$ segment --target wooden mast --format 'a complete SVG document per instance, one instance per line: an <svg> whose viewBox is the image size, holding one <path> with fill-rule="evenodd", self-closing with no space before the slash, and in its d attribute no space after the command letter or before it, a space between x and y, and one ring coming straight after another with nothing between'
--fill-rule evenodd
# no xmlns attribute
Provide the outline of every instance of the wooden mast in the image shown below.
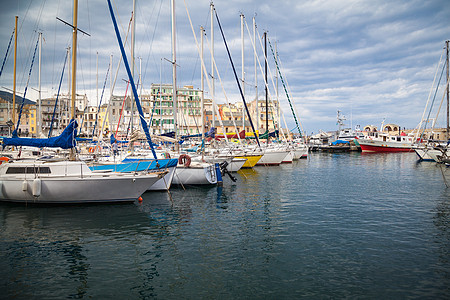
<svg viewBox="0 0 450 300"><path fill-rule="evenodd" d="M72 28L73 26L72 46L72 80L71 84L72 88L71 87L72 92L71 97L71 119L75 119L75 110L76 88L76 65L77 43L77 26L78 4L78 0L74 0L73 17L73 21ZM70 152L70 156L69 159L74 161L75 157L75 153L74 148L71 148Z"/></svg>

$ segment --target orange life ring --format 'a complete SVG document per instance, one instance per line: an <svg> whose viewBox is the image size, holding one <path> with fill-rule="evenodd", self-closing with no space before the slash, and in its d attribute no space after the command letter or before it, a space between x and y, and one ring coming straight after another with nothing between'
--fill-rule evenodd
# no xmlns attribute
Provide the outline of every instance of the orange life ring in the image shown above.
<svg viewBox="0 0 450 300"><path fill-rule="evenodd" d="M8 162L10 159L7 157L0 157L0 164L2 164L4 162Z"/></svg>
<svg viewBox="0 0 450 300"><path fill-rule="evenodd" d="M189 155L185 154L184 154L180 155L180 156L178 160L178 163L184 165L185 167L189 167L191 163L191 159Z"/></svg>
<svg viewBox="0 0 450 300"><path fill-rule="evenodd" d="M93 153L94 152L94 148L92 147L90 147L88 151L90 152L88 153Z"/></svg>

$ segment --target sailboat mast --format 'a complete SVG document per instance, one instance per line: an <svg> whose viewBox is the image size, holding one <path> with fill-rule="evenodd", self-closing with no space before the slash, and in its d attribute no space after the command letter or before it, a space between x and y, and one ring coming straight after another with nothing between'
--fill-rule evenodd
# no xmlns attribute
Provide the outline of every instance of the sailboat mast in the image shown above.
<svg viewBox="0 0 450 300"><path fill-rule="evenodd" d="M161 57L160 64L160 79L159 96L159 100L160 108L159 112L160 118L160 134L164 133L163 132L162 121L163 120L162 115L162 81L162 59Z"/></svg>
<svg viewBox="0 0 450 300"><path fill-rule="evenodd" d="M96 53L96 106L98 106L99 101L98 84L98 50Z"/></svg>
<svg viewBox="0 0 450 300"><path fill-rule="evenodd" d="M73 22L72 27L73 25L72 47L72 80L71 85L72 83L71 108L71 119L75 119L75 109L76 87L76 65L77 43L77 33L78 29L77 27L78 5L78 0L74 0L73 17ZM70 161L75 159L75 149L71 147L69 157Z"/></svg>
<svg viewBox="0 0 450 300"><path fill-rule="evenodd" d="M67 51L67 59L68 73L67 71L68 77L67 75L68 81L68 98L70 98L71 92L71 67L70 63L71 59L70 52L71 52L71 48L70 46L66 49Z"/></svg>
<svg viewBox="0 0 450 300"><path fill-rule="evenodd" d="M449 85L447 84L446 92L447 96L447 131L446 129L447 135L447 140L449 139L450 133L449 135L450 127L449 121L450 115L450 110L449 105L450 107L449 98ZM449 79L449 40L447 40L446 43L446 55L447 77L447 83Z"/></svg>
<svg viewBox="0 0 450 300"><path fill-rule="evenodd" d="M245 79L244 60L244 15L241 13L240 17L241 21L241 66L242 70L241 70L242 90L245 98ZM242 120L243 130L245 130L245 111L243 108L242 113ZM235 134L239 134L238 132Z"/></svg>
<svg viewBox="0 0 450 300"><path fill-rule="evenodd" d="M72 46L72 76L71 89L72 93L71 98L71 119L75 119L75 108L76 86L76 65L77 43L77 30L78 30L77 26L78 4L78 0L74 0L73 17L73 22L72 27L73 25Z"/></svg>
<svg viewBox="0 0 450 300"><path fill-rule="evenodd" d="M257 60L256 51L254 54L254 68L255 86L255 90L256 108L256 112L257 126L256 130L259 130L259 123L260 119L259 112L258 93L257 71ZM254 16L253 19L253 44L256 45L256 21ZM256 131L254 134L256 135Z"/></svg>
<svg viewBox="0 0 450 300"><path fill-rule="evenodd" d="M142 98L142 91L143 87L142 80L142 59L141 57L137 57L139 58L139 74L140 90L139 97Z"/></svg>
<svg viewBox="0 0 450 300"><path fill-rule="evenodd" d="M175 139L177 139L178 120L177 113L177 98L176 77L176 32L175 11L175 0L171 0L171 14L172 36L172 57L173 79L173 103L174 107L173 111L174 115L174 123ZM178 148L179 143L176 143L174 146Z"/></svg>
<svg viewBox="0 0 450 300"><path fill-rule="evenodd" d="M113 91L113 77L111 74L110 79L110 98L112 97ZM110 65L112 69L113 63L113 54L111 54L110 57ZM111 103L111 100L110 101Z"/></svg>
<svg viewBox="0 0 450 300"><path fill-rule="evenodd" d="M281 113L280 109L279 92L279 81L278 74L276 74L276 90L277 116L277 122L278 128L275 128L275 119L274 122L274 129L278 129L280 133L281 129ZM278 55L277 48L277 44L275 41L275 60L277 64L278 62Z"/></svg>
<svg viewBox="0 0 450 300"><path fill-rule="evenodd" d="M132 24L131 31L131 58L130 56L131 62L131 72L133 79L135 78L134 73L135 75L135 32L136 10L136 0L133 0ZM133 133L134 113L134 97L132 92L130 99L131 100L130 105L131 105L130 112L131 113L130 117L130 121L131 125L130 126L131 134ZM134 148L132 142L131 145L131 151L133 152Z"/></svg>
<svg viewBox="0 0 450 300"><path fill-rule="evenodd" d="M216 115L215 108L215 87L214 66L214 6L213 2L210 3L211 31L211 73L212 87L211 91L212 105L212 112L213 110L212 117L212 127L215 127L215 119Z"/></svg>
<svg viewBox="0 0 450 300"><path fill-rule="evenodd" d="M42 117L41 104L41 62L42 42L42 32L39 32L39 66L38 71L39 74L38 79L38 101L39 101L37 117L37 132L37 136L40 137L41 129L41 121Z"/></svg>
<svg viewBox="0 0 450 300"><path fill-rule="evenodd" d="M202 141L205 137L204 122L204 72L202 67L201 69L201 117L201 133ZM202 63L203 63L204 55L204 29L201 25L200 29L201 39L201 55L200 53Z"/></svg>
<svg viewBox="0 0 450 300"><path fill-rule="evenodd" d="M265 91L266 109L266 128L267 134L269 130L268 123L268 86L267 81L268 83L267 72L267 32L264 32L264 41L265 47L264 51L265 63ZM268 140L268 135L267 137L267 142Z"/></svg>
<svg viewBox="0 0 450 300"><path fill-rule="evenodd" d="M17 27L18 21L18 16L15 16L15 35L14 54L14 66L13 85L13 99L12 116L13 128L12 126L13 131L15 129L14 127L16 120L16 109L15 105L16 91L16 75L17 55L17 35L18 25Z"/></svg>

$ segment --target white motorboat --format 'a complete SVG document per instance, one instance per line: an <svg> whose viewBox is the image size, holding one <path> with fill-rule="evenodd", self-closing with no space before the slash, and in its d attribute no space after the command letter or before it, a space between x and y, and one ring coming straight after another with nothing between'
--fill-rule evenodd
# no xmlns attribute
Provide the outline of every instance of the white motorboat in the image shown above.
<svg viewBox="0 0 450 300"><path fill-rule="evenodd" d="M122 173L111 172L105 173L93 173L83 161L54 161L20 160L7 162L0 165L0 201L17 202L59 204L112 202L127 202L134 201L167 172L161 172L150 173L144 172Z"/></svg>

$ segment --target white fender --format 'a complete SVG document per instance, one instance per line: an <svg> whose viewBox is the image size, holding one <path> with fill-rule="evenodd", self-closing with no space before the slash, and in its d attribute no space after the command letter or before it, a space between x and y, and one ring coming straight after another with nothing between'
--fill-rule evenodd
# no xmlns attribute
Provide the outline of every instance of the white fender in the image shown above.
<svg viewBox="0 0 450 300"><path fill-rule="evenodd" d="M25 193L27 190L28 185L26 180L25 179L22 183L22 189Z"/></svg>
<svg viewBox="0 0 450 300"><path fill-rule="evenodd" d="M32 193L34 197L39 197L41 194L41 179L35 179L33 180L32 189Z"/></svg>

